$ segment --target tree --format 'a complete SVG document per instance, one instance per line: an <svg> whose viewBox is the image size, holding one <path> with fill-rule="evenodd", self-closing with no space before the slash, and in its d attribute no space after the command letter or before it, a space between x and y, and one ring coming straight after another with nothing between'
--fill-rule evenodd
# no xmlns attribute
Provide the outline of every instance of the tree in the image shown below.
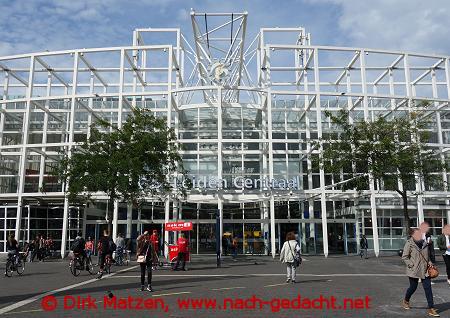
<svg viewBox="0 0 450 318"><path fill-rule="evenodd" d="M108 197L108 205L106 217L109 230L111 230L111 218L114 200L122 200L139 206L146 197L164 195L172 190L172 185L168 177L176 172L184 175L175 134L173 130L168 128L165 119L157 118L145 110L133 110L121 128L114 127L109 122L99 121L91 126L90 135L81 145L75 147L71 150L67 149L63 156L55 173L66 186L65 191L69 202L86 202L92 198L92 194L98 192L105 193Z"/></svg>
<svg viewBox="0 0 450 318"><path fill-rule="evenodd" d="M370 177L372 177L376 190L395 190L402 199L405 228L408 234L411 225L408 207L408 191L416 191L416 178L420 185L424 184L425 188L420 187L419 192L444 188L442 173L449 169L436 150L426 144L431 137L427 129L430 123L426 119L428 112L424 111L417 111L390 119L381 116L370 122L361 120L352 123L348 111L340 110L337 114L327 111L326 114L336 130L315 144L315 149L323 149L321 154L314 160L315 166L322 165L326 173L332 173L338 181L343 171L346 181L341 183L341 190L354 189L360 192L369 188ZM426 109L428 105L424 103L422 109Z"/></svg>

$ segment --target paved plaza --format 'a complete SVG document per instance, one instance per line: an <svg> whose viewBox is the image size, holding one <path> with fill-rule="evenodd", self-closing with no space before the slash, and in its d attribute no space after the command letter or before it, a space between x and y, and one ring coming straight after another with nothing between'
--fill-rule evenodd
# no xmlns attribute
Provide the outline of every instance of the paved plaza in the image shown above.
<svg viewBox="0 0 450 318"><path fill-rule="evenodd" d="M355 256L339 256L326 258L318 256L306 257L299 271L296 284L285 284L285 266L269 257L242 257L235 261L225 257L222 268L217 269L214 256L194 257L188 271L173 272L166 268L154 271L153 285L154 293L140 292L140 273L136 263L121 267L113 267L113 273L100 280L83 272L78 278L70 274L67 261L55 261L40 263L27 263L26 271L22 278L16 275L11 278L1 277L0 314L6 317L99 317L103 316L118 317L140 317L144 315L155 317L352 317L426 317L426 305L424 293L420 286L412 300L412 309L406 312L399 306L408 282L399 256L387 256L365 260ZM443 263L440 259L439 266L442 275L434 282L433 289L436 306L442 317L450 317L450 287L445 280ZM84 302L85 309L68 309L76 305L73 300L90 299ZM331 297L335 297L335 308L332 308ZM55 310L45 311L43 306L49 308ZM44 305L42 299L48 301ZM142 304L138 298L143 298Z"/></svg>

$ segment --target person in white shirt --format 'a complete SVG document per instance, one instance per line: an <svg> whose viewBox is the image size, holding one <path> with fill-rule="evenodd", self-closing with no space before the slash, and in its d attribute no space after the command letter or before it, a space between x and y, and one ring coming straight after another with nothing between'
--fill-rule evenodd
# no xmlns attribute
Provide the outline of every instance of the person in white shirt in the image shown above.
<svg viewBox="0 0 450 318"><path fill-rule="evenodd" d="M280 254L280 261L286 264L287 268L287 278L286 283L290 282L295 283L296 279L296 268L299 264L294 260L300 258L300 251L301 249L297 241L295 240L295 236L294 232L288 232L286 238L286 240L283 245Z"/></svg>
<svg viewBox="0 0 450 318"><path fill-rule="evenodd" d="M443 227L442 235L439 236L437 241L439 249L443 252L443 258L446 265L447 280L450 286L450 224L448 224Z"/></svg>

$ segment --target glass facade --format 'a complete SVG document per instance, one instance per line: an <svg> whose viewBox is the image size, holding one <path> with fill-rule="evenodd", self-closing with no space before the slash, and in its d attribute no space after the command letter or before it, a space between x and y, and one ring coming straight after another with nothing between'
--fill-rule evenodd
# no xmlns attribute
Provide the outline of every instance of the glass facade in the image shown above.
<svg viewBox="0 0 450 318"><path fill-rule="evenodd" d="M168 45L155 45L152 38L159 30L137 29L133 34L133 46L47 52L0 57L0 252L4 252L7 234L14 233L23 244L38 234L52 236L63 256L78 230L96 239L107 226L106 211L112 210L113 235L120 233L133 239L144 230L157 230L168 244L176 238L162 229L165 222L180 220L193 221L194 228L190 235L191 250L198 253L214 253L216 244L216 213L220 216L220 235L237 238L239 254L277 254L289 230L295 232L305 254L358 253L360 234L366 234L374 252L401 248L405 236L400 201L397 194L378 185L360 192L340 190L336 185L350 177L354 171L349 167L336 175L313 165L313 159L320 154L312 145L336 130L324 113L347 109L353 120L372 120L378 116L403 116L426 101L432 103L426 111L430 136L429 144L444 161L449 161L450 115L450 57L402 52L311 45L310 35L302 28L263 28L252 41L246 42L242 28L233 28L235 34L226 48L213 53L202 37L202 20L193 13L194 41L190 45L178 28L165 31ZM181 145L183 164L194 184L186 198L169 197L164 200L150 196L140 209L118 201L110 207L105 195L96 193L93 204L74 206L64 198L63 186L52 174L62 153L78 145L89 136L91 124L102 118L119 128L134 108L143 108L162 118L174 129ZM409 188L409 208L414 224L428 220L436 236L449 218L449 188L417 183ZM229 19L229 15L206 16L214 26L214 19ZM243 24L247 23L247 13L233 15ZM213 32L230 26L220 24ZM445 183L450 176L440 172ZM365 167L355 167L360 173Z"/></svg>

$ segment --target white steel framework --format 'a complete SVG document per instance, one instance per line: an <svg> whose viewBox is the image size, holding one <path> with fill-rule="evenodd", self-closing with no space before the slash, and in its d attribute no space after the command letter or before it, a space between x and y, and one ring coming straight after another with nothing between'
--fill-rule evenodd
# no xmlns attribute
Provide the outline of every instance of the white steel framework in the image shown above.
<svg viewBox="0 0 450 318"><path fill-rule="evenodd" d="M335 130L323 112L348 109L353 120L372 120L377 116L400 117L421 105L422 100L433 104L426 110L430 120L430 146L435 147L444 162L449 160L450 138L450 56L370 49L311 45L311 35L302 28L262 28L254 38L246 39L248 13L199 13L191 11L194 44L190 44L178 28L167 29L147 28L133 31L133 46L43 52L0 57L0 233L0 252L4 251L5 235L12 230L24 242L40 232L57 237L63 256L75 232L80 229L96 235L105 221L103 216L105 195L96 193L97 203L83 207L71 206L64 196L63 187L51 174L63 149L70 150L89 136L91 124L100 118L120 127L133 108L145 108L167 119L167 124L174 129L183 148L183 162L191 177L201 180L205 177L226 180L230 187L221 189L205 186L193 188L185 199L170 197L163 203L151 197L145 213L121 202L115 202L113 220L114 238L121 228L128 237L148 226L180 219L192 220L196 226L194 250L208 249L214 210L219 210L222 222L221 233L232 232L240 237L242 252L253 252L258 245L262 252L275 255L287 230L297 230L305 252L327 254L338 250L350 253L359 251L359 233L366 234L376 255L383 249L396 249L402 240L401 202L397 194L372 183L365 192L341 191L336 186L346 178L347 171L342 171L339 179L323 170L312 171L311 157L320 155L320 150L312 150L312 142ZM429 220L437 233L443 222L450 222L449 196L448 187L439 190L418 182L410 192L410 208L417 221ZM232 182L236 179L280 179L299 178L298 186L273 188L263 186L241 187ZM152 45L156 36L165 35L168 44ZM445 183L450 176L442 172Z"/></svg>

